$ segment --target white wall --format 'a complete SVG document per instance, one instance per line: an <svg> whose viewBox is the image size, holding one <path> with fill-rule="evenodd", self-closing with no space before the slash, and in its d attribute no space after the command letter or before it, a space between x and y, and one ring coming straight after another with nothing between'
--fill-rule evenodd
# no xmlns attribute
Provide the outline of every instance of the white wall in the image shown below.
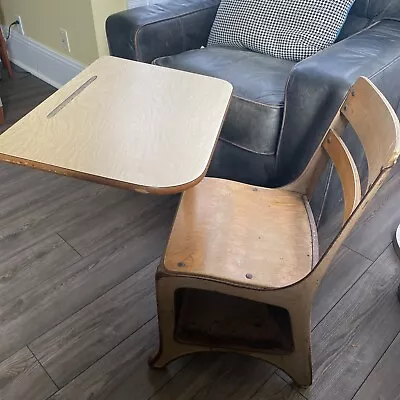
<svg viewBox="0 0 400 400"><path fill-rule="evenodd" d="M133 8L142 6L147 5L149 5L157 3L161 3L167 0L128 0L128 8Z"/></svg>

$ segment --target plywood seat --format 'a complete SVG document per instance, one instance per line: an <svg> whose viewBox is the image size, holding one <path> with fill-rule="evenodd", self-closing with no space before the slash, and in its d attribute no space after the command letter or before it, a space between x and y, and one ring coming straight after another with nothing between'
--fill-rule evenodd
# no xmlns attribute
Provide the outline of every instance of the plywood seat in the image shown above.
<svg viewBox="0 0 400 400"><path fill-rule="evenodd" d="M235 283L274 288L286 286L296 282L306 276L312 270L313 260L317 258L313 251L313 236L312 227L315 226L311 212L306 211L309 207L307 198L299 193L278 189L267 189L219 179L207 178L198 185L184 192L164 258L164 269L171 273L197 275L214 279L224 279Z"/></svg>

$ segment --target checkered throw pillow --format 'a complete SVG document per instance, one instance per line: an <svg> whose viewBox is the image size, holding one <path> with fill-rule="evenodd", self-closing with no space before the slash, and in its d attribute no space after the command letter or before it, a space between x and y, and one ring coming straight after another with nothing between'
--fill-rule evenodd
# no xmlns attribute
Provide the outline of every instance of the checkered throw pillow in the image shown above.
<svg viewBox="0 0 400 400"><path fill-rule="evenodd" d="M295 61L299 61L310 56L334 43L346 19L348 13L355 0L221 0L219 8L208 39L208 45L221 45L245 48L276 57Z"/></svg>

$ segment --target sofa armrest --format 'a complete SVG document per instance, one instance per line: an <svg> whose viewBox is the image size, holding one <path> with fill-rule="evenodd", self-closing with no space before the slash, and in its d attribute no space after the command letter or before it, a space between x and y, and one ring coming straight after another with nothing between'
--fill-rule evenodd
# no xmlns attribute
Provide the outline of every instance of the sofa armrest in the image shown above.
<svg viewBox="0 0 400 400"><path fill-rule="evenodd" d="M115 56L149 63L158 57L177 54L206 45L211 27L219 5L220 0L170 0L163 3L131 9L111 15L106 22L106 29L110 50L110 54Z"/></svg>
<svg viewBox="0 0 400 400"><path fill-rule="evenodd" d="M297 64L292 71L287 84L285 104L285 115L277 151L277 162L276 166L277 178L276 185L286 184L296 178L304 168L312 155L349 89L359 76L367 76L382 92L399 114L400 86L400 21L390 20L384 20L336 44Z"/></svg>

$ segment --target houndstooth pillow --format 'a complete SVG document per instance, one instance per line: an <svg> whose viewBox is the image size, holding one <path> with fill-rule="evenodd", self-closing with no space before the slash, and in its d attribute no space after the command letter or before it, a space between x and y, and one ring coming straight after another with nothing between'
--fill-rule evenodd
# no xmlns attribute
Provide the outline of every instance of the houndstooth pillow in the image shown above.
<svg viewBox="0 0 400 400"><path fill-rule="evenodd" d="M330 45L335 41L346 19L348 13L355 0L221 0L219 8L208 39L208 45L221 45L245 48L279 58L299 61L312 55Z"/></svg>

